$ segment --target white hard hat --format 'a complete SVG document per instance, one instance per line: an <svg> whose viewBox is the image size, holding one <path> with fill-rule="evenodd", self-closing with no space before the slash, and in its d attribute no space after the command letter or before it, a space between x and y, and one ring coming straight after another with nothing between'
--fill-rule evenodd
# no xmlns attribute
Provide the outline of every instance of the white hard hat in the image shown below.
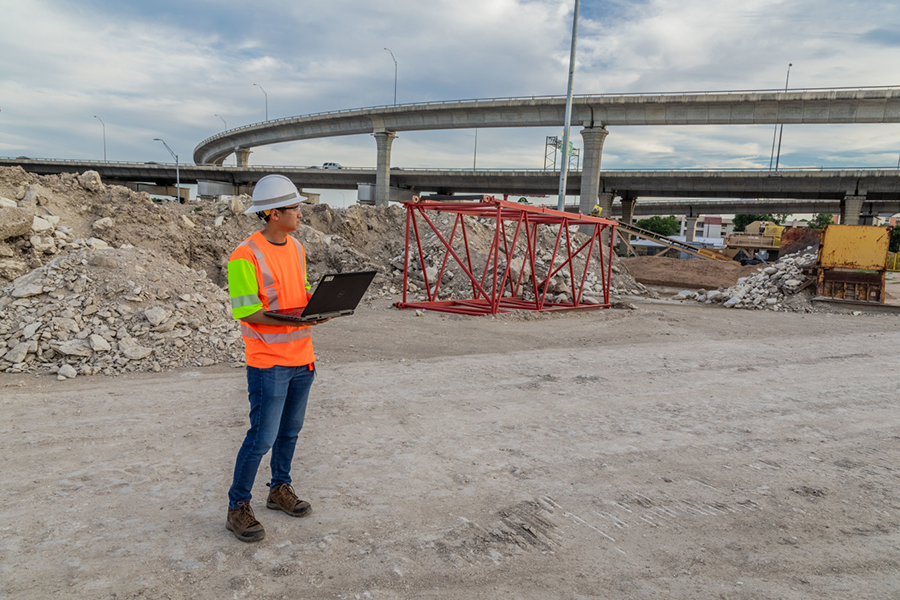
<svg viewBox="0 0 900 600"><path fill-rule="evenodd" d="M255 213L296 204L300 202L301 198L297 188L292 181L283 175L271 174L260 179L254 187L252 195L252 205L244 214Z"/></svg>

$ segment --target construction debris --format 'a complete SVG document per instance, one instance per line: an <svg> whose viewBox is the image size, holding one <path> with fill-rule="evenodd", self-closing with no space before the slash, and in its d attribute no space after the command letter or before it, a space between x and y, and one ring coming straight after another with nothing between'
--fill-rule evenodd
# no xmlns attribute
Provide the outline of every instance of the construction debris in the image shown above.
<svg viewBox="0 0 900 600"><path fill-rule="evenodd" d="M226 202L170 203L120 186L104 185L94 171L80 175L38 176L17 168L0 168L0 371L53 373L60 377L159 370L224 363L243 364L243 349L237 324L231 317L227 293L227 259L236 245L261 227L257 217L243 214L251 199L245 195ZM307 249L309 282L314 283L326 272L372 269L379 271L366 299L401 299L404 261L405 212L400 206L378 207L356 205L339 210L320 203L303 207L304 223L295 234ZM475 219L467 223L474 261L482 270L495 230ZM611 290L615 298L649 293L624 270L614 264ZM442 297L471 292L451 267L443 276ZM436 276L439 241L435 236L427 240L425 269ZM571 294L571 283L563 273L551 280L549 290L561 300ZM422 268L415 260L409 292L424 299ZM592 273L584 294L593 293L600 275Z"/></svg>
<svg viewBox="0 0 900 600"><path fill-rule="evenodd" d="M776 263L758 269L755 275L739 278L737 284L726 289L722 288L713 291L681 292L673 298L681 300L690 299L705 303L720 303L727 308L738 308L779 311L811 312L810 293L798 293L810 279L802 270L815 265L817 253L813 248L807 248L804 254L786 256Z"/></svg>

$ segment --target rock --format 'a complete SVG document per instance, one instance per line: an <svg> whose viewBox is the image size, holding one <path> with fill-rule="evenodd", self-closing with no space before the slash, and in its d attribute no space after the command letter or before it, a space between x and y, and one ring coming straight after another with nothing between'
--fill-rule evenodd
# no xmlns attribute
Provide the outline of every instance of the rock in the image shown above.
<svg viewBox="0 0 900 600"><path fill-rule="evenodd" d="M69 379L77 377L77 372L71 365L65 364L59 368L58 373L59 376L64 379Z"/></svg>
<svg viewBox="0 0 900 600"><path fill-rule="evenodd" d="M778 269L770 266L764 269L763 268L763 273L767 274L768 275L772 275L778 272Z"/></svg>
<svg viewBox="0 0 900 600"><path fill-rule="evenodd" d="M26 211L18 208L0 206L0 241L24 235L31 230L34 217Z"/></svg>
<svg viewBox="0 0 900 600"><path fill-rule="evenodd" d="M214 228L220 228L224 221L224 216L222 215L218 215L214 221Z"/></svg>
<svg viewBox="0 0 900 600"><path fill-rule="evenodd" d="M111 350L111 345L102 337L98 335L94 334L89 337L89 342L91 347L94 352L106 352Z"/></svg>
<svg viewBox="0 0 900 600"><path fill-rule="evenodd" d="M20 363L24 361L28 353L30 344L27 342L20 342L10 350L3 356L4 360L14 363Z"/></svg>
<svg viewBox="0 0 900 600"><path fill-rule="evenodd" d="M122 339L117 339L120 350L125 357L132 360L138 360L147 357L152 353L152 349L141 346L130 337L126 335Z"/></svg>
<svg viewBox="0 0 900 600"><path fill-rule="evenodd" d="M184 227L188 229L192 229L196 226L195 225L186 215L181 215L180 224Z"/></svg>
<svg viewBox="0 0 900 600"><path fill-rule="evenodd" d="M37 253L54 254L57 250L54 238L50 236L33 235L29 240L35 252Z"/></svg>
<svg viewBox="0 0 900 600"><path fill-rule="evenodd" d="M47 220L34 215L31 228L33 232L39 233L48 232L52 232L54 226Z"/></svg>
<svg viewBox="0 0 900 600"><path fill-rule="evenodd" d="M89 170L78 176L78 183L85 189L92 192L98 192L102 190L104 186L98 172L91 170Z"/></svg>
<svg viewBox="0 0 900 600"><path fill-rule="evenodd" d="M13 200L4 197L0 197L0 207L16 208L17 207L17 203Z"/></svg>
<svg viewBox="0 0 900 600"><path fill-rule="evenodd" d="M95 250L108 249L109 247L108 243L101 239L92 237L86 241L86 245Z"/></svg>
<svg viewBox="0 0 900 600"><path fill-rule="evenodd" d="M0 258L0 277L10 280L17 278L28 271L28 266L24 261L12 258Z"/></svg>
<svg viewBox="0 0 900 600"><path fill-rule="evenodd" d="M172 312L161 307L156 307L143 311L144 317L155 327L160 325L171 317Z"/></svg>
<svg viewBox="0 0 900 600"><path fill-rule="evenodd" d="M231 198L230 209L233 215L240 215L244 213L245 209L244 205L240 198L235 196Z"/></svg>
<svg viewBox="0 0 900 600"><path fill-rule="evenodd" d="M23 329L22 337L26 340L30 339L43 324L42 322L38 321L28 325Z"/></svg>
<svg viewBox="0 0 900 600"><path fill-rule="evenodd" d="M783 285L790 288L799 287L802 283L802 281L797 279L789 279L785 281Z"/></svg>
<svg viewBox="0 0 900 600"><path fill-rule="evenodd" d="M10 295L15 298L24 298L36 296L42 293L45 283L43 269L37 269L13 281L13 289Z"/></svg>
<svg viewBox="0 0 900 600"><path fill-rule="evenodd" d="M58 351L66 355L86 357L90 357L94 351L86 341L77 339L59 344Z"/></svg>
<svg viewBox="0 0 900 600"><path fill-rule="evenodd" d="M42 217L46 220L55 228L59 225L60 217L55 215L48 215L44 217Z"/></svg>
<svg viewBox="0 0 900 600"><path fill-rule="evenodd" d="M430 283L435 283L435 279L438 275L438 269L434 267L425 267L425 273L428 278Z"/></svg>
<svg viewBox="0 0 900 600"><path fill-rule="evenodd" d="M740 301L739 297L733 296L724 302L723 306L727 308L731 308L738 304Z"/></svg>
<svg viewBox="0 0 900 600"><path fill-rule="evenodd" d="M104 217L93 222L91 226L93 230L100 231L105 231L110 229L114 227L114 220L110 217Z"/></svg>

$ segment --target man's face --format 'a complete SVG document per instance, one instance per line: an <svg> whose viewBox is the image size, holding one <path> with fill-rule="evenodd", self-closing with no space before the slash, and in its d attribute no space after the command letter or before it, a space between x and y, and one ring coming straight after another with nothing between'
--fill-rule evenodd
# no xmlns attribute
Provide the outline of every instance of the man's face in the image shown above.
<svg viewBox="0 0 900 600"><path fill-rule="evenodd" d="M290 206L274 209L273 214L277 215L277 221L280 227L287 231L294 231L299 228L300 220L303 217L299 203Z"/></svg>

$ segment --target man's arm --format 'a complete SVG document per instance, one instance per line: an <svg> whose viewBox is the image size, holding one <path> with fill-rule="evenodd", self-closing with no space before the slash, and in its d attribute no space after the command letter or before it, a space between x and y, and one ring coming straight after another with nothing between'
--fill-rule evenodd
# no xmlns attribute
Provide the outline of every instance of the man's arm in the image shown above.
<svg viewBox="0 0 900 600"><path fill-rule="evenodd" d="M322 320L299 323L294 321L278 319L265 315L265 311L261 309L256 312L240 318L241 321L249 323L270 325L295 327L299 328L326 322L331 318Z"/></svg>

